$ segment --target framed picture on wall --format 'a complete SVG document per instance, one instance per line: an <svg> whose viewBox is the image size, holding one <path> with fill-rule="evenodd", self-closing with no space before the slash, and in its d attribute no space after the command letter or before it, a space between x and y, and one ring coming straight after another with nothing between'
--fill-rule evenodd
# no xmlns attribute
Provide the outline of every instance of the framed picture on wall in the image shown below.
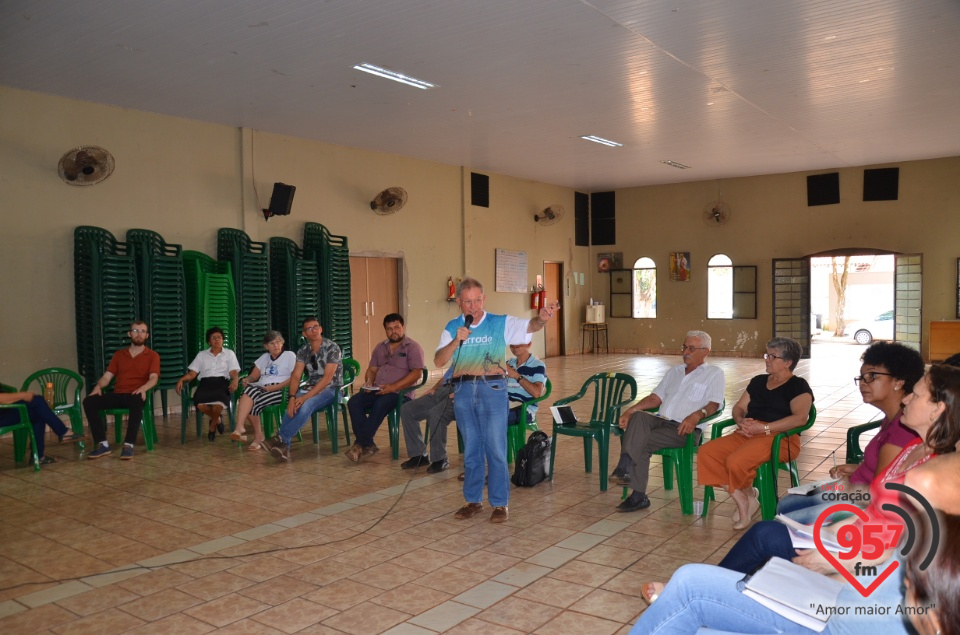
<svg viewBox="0 0 960 635"><path fill-rule="evenodd" d="M669 256L670 281L690 281L690 252L671 252Z"/></svg>
<svg viewBox="0 0 960 635"><path fill-rule="evenodd" d="M623 259L622 252L616 253L604 253L598 254L598 272L603 273L618 269L622 269L622 265Z"/></svg>

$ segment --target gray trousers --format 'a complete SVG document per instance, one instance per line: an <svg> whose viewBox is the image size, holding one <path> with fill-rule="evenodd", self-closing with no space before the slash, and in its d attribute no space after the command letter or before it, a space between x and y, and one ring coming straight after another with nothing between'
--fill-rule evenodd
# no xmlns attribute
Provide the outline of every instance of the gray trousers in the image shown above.
<svg viewBox="0 0 960 635"><path fill-rule="evenodd" d="M401 408L401 420L408 457L426 456L426 447L420 427L420 421L426 419L426 428L430 444L429 461L434 462L447 458L447 426L455 418L451 385L442 385L434 393L419 397L404 404Z"/></svg>
<svg viewBox="0 0 960 635"><path fill-rule="evenodd" d="M686 445L686 435L677 434L679 423L663 419L646 412L641 411L632 414L621 441L622 452L630 457L632 465L629 470L630 484L635 491L645 494L648 485L650 460L653 452L665 448L678 448Z"/></svg>

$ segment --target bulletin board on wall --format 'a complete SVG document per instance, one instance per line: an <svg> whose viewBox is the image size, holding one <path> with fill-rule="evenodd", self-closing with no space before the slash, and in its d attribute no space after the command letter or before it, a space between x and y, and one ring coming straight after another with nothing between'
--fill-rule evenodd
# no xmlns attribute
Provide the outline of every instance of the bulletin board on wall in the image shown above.
<svg viewBox="0 0 960 635"><path fill-rule="evenodd" d="M496 249L496 277L495 288L497 292L520 293L527 293L527 285L528 273L526 252L501 249Z"/></svg>

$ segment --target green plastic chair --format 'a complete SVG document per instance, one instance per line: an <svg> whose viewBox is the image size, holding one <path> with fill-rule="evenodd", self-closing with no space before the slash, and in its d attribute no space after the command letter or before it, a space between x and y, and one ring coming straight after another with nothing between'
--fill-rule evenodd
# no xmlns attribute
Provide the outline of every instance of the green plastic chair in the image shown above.
<svg viewBox="0 0 960 635"><path fill-rule="evenodd" d="M606 491L608 483L608 467L609 441L612 427L616 429L621 410L635 400L637 391L636 381L632 376L622 373L599 373L588 378L581 389L577 394L557 400L553 406L568 405L584 398L591 389L594 397L592 410L589 420L585 422L579 422L574 426L562 426L555 423L553 429L550 462L550 480L554 475L554 466L558 435L576 436L583 438L585 472L592 473L592 443L595 438L598 446L600 477L600 491Z"/></svg>
<svg viewBox="0 0 960 635"><path fill-rule="evenodd" d="M193 392L199 384L199 379L194 379L188 384L184 384L181 391L181 444L185 443L187 420L188 422L190 410L195 410L196 434L199 439L203 436L202 427L202 413L194 408L192 397ZM235 428L236 424L234 414L237 402L244 389L242 383L238 382L238 388L232 395L230 403L228 403L227 414L230 421L230 425L231 433ZM248 374L245 370L238 374L238 379L243 379Z"/></svg>
<svg viewBox="0 0 960 635"><path fill-rule="evenodd" d="M35 384L32 391L43 397L47 383L52 383L54 391L54 413L58 415L66 414L69 418L72 431L78 436L83 436L84 432L81 392L84 384L81 376L74 371L62 368L48 368L35 372L24 380L21 391L31 391L31 386ZM82 441L77 443L79 449L83 450L85 445Z"/></svg>
<svg viewBox="0 0 960 635"><path fill-rule="evenodd" d="M153 390L147 393L142 416L141 430L147 451L152 452L154 448L154 444L158 442L158 438L154 420L153 407ZM114 408L112 409L103 409L100 411L104 416L114 416L115 436L115 441L118 446L123 443L123 416L129 417L129 410L125 408Z"/></svg>
<svg viewBox="0 0 960 635"><path fill-rule="evenodd" d="M769 520L775 518L778 499L778 489L777 476L780 469L789 470L792 486L799 486L800 482L799 473L795 458L787 463L779 462L779 450L782 441L790 436L797 435L808 429L815 423L817 410L815 406L811 405L807 421L804 425L776 434L773 439L771 449L771 458L760 465L757 469L754 485L759 491L759 497L762 519ZM724 429L736 425L732 418L713 425L712 439L719 438ZM702 517L706 517L710 501L715 499L714 491L712 486L704 486L704 501Z"/></svg>
<svg viewBox="0 0 960 635"><path fill-rule="evenodd" d="M28 439L30 445L34 467L34 471L40 471L39 459L36 448L37 447L32 424L29 420L28 414L25 404L0 404L0 408L14 410L19 413L19 422L0 427L0 436L10 433L14 434L14 454L15 462L22 462L25 457ZM19 392L16 388L0 383L0 392L12 393Z"/></svg>
<svg viewBox="0 0 960 635"><path fill-rule="evenodd" d="M716 412L701 419L696 426L702 430L699 436L693 433L687 435L685 445L678 448L663 448L652 453L662 457L662 470L665 490L672 490L674 485L674 473L676 475L682 514L688 515L693 513L693 497L694 493L693 470L693 458L706 435L701 426L720 417L725 407L724 400ZM627 498L629 487L623 487L622 500ZM660 408L653 408L646 410L652 413L657 412ZM617 434L622 437L624 432L620 430Z"/></svg>
<svg viewBox="0 0 960 635"><path fill-rule="evenodd" d="M338 411L343 420L344 426L344 435L346 443L350 445L349 421L347 413L347 402L349 398L349 391L360 370L360 363L351 358L344 358L342 362L343 366L343 382L338 399L332 403L323 410L326 418L327 429L332 448L332 453L336 455L339 451L338 434ZM315 444L319 445L319 423L318 417L321 411L317 410L312 416L313 438Z"/></svg>
<svg viewBox="0 0 960 635"><path fill-rule="evenodd" d="M519 421L514 425L508 426L507 435L508 433L507 458L508 462L513 463L521 448L525 445L527 433L539 430L535 416L531 418L528 409L529 405L538 403L548 398L552 392L552 382L547 378L542 396L533 399L520 406L521 410Z"/></svg>
<svg viewBox="0 0 960 635"><path fill-rule="evenodd" d="M879 428L882 424L882 419L870 422L849 428L847 432L846 443L846 452L845 463L850 464L860 464L863 459L864 452L860 445L860 437L863 433L873 429Z"/></svg>
<svg viewBox="0 0 960 635"><path fill-rule="evenodd" d="M400 391L396 407L388 413L387 420L392 459L399 459L399 448L400 426L401 422L400 415L400 409L405 402L404 397L406 394L419 388L425 385L429 375L428 370L424 367L420 380L413 385Z"/></svg>

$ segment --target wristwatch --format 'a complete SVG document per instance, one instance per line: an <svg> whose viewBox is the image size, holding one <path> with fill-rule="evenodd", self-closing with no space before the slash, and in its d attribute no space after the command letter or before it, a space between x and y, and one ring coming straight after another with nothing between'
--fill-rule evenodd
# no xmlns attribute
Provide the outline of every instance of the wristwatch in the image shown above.
<svg viewBox="0 0 960 635"><path fill-rule="evenodd" d="M768 424L764 424L764 429L765 435L769 436L771 433L770 427Z"/></svg>
<svg viewBox="0 0 960 635"><path fill-rule="evenodd" d="M708 412L706 408L701 408L699 412L700 412L702 416L701 418L704 418L708 416Z"/></svg>

